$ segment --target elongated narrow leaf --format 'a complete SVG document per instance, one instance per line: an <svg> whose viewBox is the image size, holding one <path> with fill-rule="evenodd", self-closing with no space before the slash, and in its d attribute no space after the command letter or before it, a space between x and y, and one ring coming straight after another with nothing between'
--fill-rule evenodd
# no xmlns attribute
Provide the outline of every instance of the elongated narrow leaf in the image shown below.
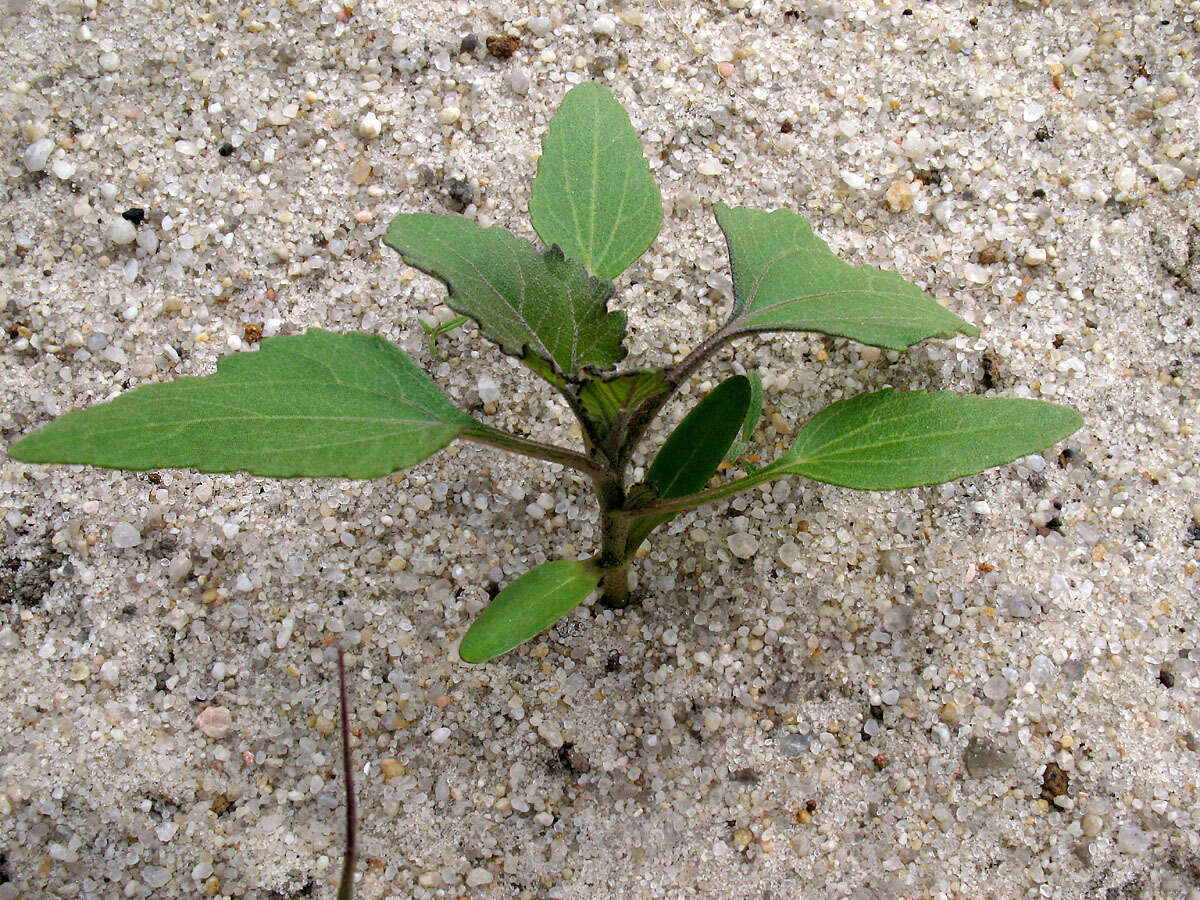
<svg viewBox="0 0 1200 900"><path fill-rule="evenodd" d="M578 262L565 258L557 248L544 251L498 227L483 228L470 220L453 215L405 214L393 219L384 241L400 253L405 262L443 281L449 287L449 307L477 321L485 337L496 342L506 352L521 359L528 352L550 363L562 375L573 376L584 366L600 370L612 368L628 352L622 345L626 314L606 309L612 286L589 275Z"/></svg>
<svg viewBox="0 0 1200 900"><path fill-rule="evenodd" d="M188 466L206 472L247 471L258 475L366 478L379 477L421 461L477 423L451 405L431 379L406 354L380 337L361 334L339 335L314 329L302 335L265 339L257 352L231 354L220 361L215 374L144 386L102 404L62 416L13 445L8 453L18 461L83 464L134 470Z"/></svg>
<svg viewBox="0 0 1200 900"><path fill-rule="evenodd" d="M459 652L462 659L470 663L484 662L505 653L540 633L578 606L597 586L602 576L601 570L590 561L561 560L543 564L521 576L501 591L483 611L461 641Z"/></svg>
<svg viewBox="0 0 1200 900"><path fill-rule="evenodd" d="M761 417L763 404L763 387L761 375L752 370L746 374L750 384L751 394L749 403L740 433L728 450L725 459L729 463L736 462L746 450Z"/></svg>
<svg viewBox="0 0 1200 900"><path fill-rule="evenodd" d="M662 201L636 133L624 109L607 88L594 82L577 85L565 96L543 141L543 152L531 190L530 213L533 227L544 243L559 245L569 258L576 258L600 278L611 279L623 271L647 249L658 233L662 219Z"/></svg>
<svg viewBox="0 0 1200 900"><path fill-rule="evenodd" d="M703 488L716 471L744 423L752 393L749 379L740 375L729 378L712 391L691 410L670 435L648 470L644 482L656 487L659 499L673 499L697 492ZM630 521L627 549L630 553L638 547L656 526L672 518L674 514L661 514L656 516L643 516Z"/></svg>
<svg viewBox="0 0 1200 900"><path fill-rule="evenodd" d="M727 328L733 333L760 331L811 331L849 338L862 343L900 350L931 337L950 338L956 334L975 335L979 330L938 304L933 298L897 274L867 266L852 266L839 260L813 231L808 221L786 209L767 212L715 204L715 214L728 242L734 283L734 308Z"/></svg>
<svg viewBox="0 0 1200 900"><path fill-rule="evenodd" d="M947 392L903 392L889 390L859 395L831 404L806 423L786 455L770 468L780 474L795 474L828 483L863 490L886 490L941 483L968 476L1035 452L1069 436L1083 424L1074 410L1043 401L955 395Z"/></svg>
<svg viewBox="0 0 1200 900"><path fill-rule="evenodd" d="M580 388L579 396L581 405L596 427L599 435L603 436L614 423L623 411L631 409L651 398L660 396L670 390L670 386L662 370L647 370L621 375L613 378L587 380Z"/></svg>

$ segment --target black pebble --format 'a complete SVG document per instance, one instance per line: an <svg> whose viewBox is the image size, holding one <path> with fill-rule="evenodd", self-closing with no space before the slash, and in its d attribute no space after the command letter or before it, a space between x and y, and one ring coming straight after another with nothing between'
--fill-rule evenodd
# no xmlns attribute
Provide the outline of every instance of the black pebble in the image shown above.
<svg viewBox="0 0 1200 900"><path fill-rule="evenodd" d="M145 209L137 207L131 207L121 214L122 218L130 222L138 227L145 218Z"/></svg>
<svg viewBox="0 0 1200 900"><path fill-rule="evenodd" d="M233 145L228 142L223 142L218 149L219 156L226 157L231 155L235 149Z"/></svg>
<svg viewBox="0 0 1200 900"><path fill-rule="evenodd" d="M448 201L448 206L456 212L461 212L474 200L473 190L469 182L464 180L452 179L447 183Z"/></svg>
<svg viewBox="0 0 1200 900"><path fill-rule="evenodd" d="M479 39L474 33L469 33L461 39L459 51L462 54L473 54L479 46Z"/></svg>

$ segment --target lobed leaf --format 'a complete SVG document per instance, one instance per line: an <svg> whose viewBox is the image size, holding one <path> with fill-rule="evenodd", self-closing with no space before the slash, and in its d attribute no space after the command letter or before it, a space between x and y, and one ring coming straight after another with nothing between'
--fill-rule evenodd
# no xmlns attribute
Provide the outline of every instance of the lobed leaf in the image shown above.
<svg viewBox="0 0 1200 900"><path fill-rule="evenodd" d="M931 337L950 338L956 334L975 335L979 330L938 304L933 298L897 274L867 266L852 266L839 260L813 231L808 221L786 209L767 212L717 204L713 208L728 245L734 284L734 307L725 329L730 334L760 331L810 331L848 338L866 344L900 350Z"/></svg>
<svg viewBox="0 0 1200 900"><path fill-rule="evenodd" d="M673 499L697 492L703 488L716 471L742 427L752 398L751 382L747 377L738 375L725 380L698 403L672 432L647 471L644 483L655 486L659 500ZM626 552L631 554L658 525L672 518L674 513L636 517L630 521Z"/></svg>
<svg viewBox="0 0 1200 900"><path fill-rule="evenodd" d="M600 582L603 572L591 561L561 560L543 564L527 572L503 589L481 613L461 641L459 651L461 658L468 663L482 663L505 653L535 636L556 622L585 600Z"/></svg>
<svg viewBox="0 0 1200 900"><path fill-rule="evenodd" d="M567 92L543 140L543 151L531 189L530 212L533 227L544 243L559 245L568 257L575 258L599 278L610 279L621 273L648 248L658 234L662 219L662 201L637 135L623 107L605 86L586 82Z"/></svg>
<svg viewBox="0 0 1200 900"><path fill-rule="evenodd" d="M859 490L887 490L942 483L971 475L1038 451L1074 433L1083 423L1075 411L1045 401L956 395L948 392L903 392L887 389L873 393L861 394L829 405L805 424L785 456L769 467L775 475L792 474Z"/></svg>
<svg viewBox="0 0 1200 900"><path fill-rule="evenodd" d="M572 377L584 367L609 370L627 354L622 344L626 314L607 310L612 284L589 275L580 263L566 258L556 246L544 251L498 227L483 228L470 220L453 215L403 214L392 220L384 242L400 253L405 262L441 280L449 287L449 307L477 321L484 336L497 343L506 353L522 359L528 353L549 363L557 373Z"/></svg>
<svg viewBox="0 0 1200 900"><path fill-rule="evenodd" d="M269 338L254 352L232 354L220 360L215 374L143 386L105 403L59 417L11 446L9 455L24 462L84 464L131 470L186 467L206 472L245 471L265 476L375 478L418 463L478 423L452 405L425 372L398 348L379 337L362 334L339 335L313 328L303 335Z"/></svg>

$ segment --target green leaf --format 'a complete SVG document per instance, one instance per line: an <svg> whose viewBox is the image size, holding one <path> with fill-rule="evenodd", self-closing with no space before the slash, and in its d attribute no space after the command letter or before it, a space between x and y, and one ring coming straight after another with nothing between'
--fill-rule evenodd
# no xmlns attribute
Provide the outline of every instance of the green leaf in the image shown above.
<svg viewBox="0 0 1200 900"><path fill-rule="evenodd" d="M859 490L887 490L942 483L971 475L1038 451L1069 436L1082 425L1081 417L1071 409L1043 401L957 395L946 392L903 392L887 389L878 392L858 395L827 406L804 425L787 454L767 468L777 475L792 474Z"/></svg>
<svg viewBox="0 0 1200 900"><path fill-rule="evenodd" d="M952 338L955 334L976 335L979 330L938 304L933 298L897 274L867 266L852 266L839 260L813 232L808 221L786 209L766 212L717 204L713 207L728 244L734 283L734 307L725 329L730 334L760 331L810 331L848 338L866 344L900 350L931 337Z"/></svg>
<svg viewBox="0 0 1200 900"><path fill-rule="evenodd" d="M400 253L405 262L443 281L449 288L448 306L478 322L484 336L497 343L506 352L521 359L527 351L551 363L559 374L572 376L585 366L600 370L612 368L628 352L621 344L625 329L625 314L606 309L612 286L589 275L578 262L565 258L557 248L544 251L498 227L483 228L470 220L453 215L405 214L393 219L384 241Z"/></svg>
<svg viewBox="0 0 1200 900"><path fill-rule="evenodd" d="M662 201L637 135L623 107L605 86L584 82L567 93L550 124L531 191L530 212L533 227L544 243L559 245L568 257L577 259L599 278L611 279L622 272L647 249L658 234L662 219Z"/></svg>
<svg viewBox="0 0 1200 900"><path fill-rule="evenodd" d="M423 319L418 318L418 322L429 338L429 352L431 358L437 359L437 341L439 337L450 333L463 325L470 319L466 316L459 316L435 326L427 324Z"/></svg>
<svg viewBox="0 0 1200 900"><path fill-rule="evenodd" d="M532 353L527 351L520 360L532 372L559 390L565 389L569 384L568 380L558 373L552 363Z"/></svg>
<svg viewBox="0 0 1200 900"><path fill-rule="evenodd" d="M761 417L763 404L763 388L761 376L757 372L752 370L746 374L750 382L751 396L739 437L734 441L726 455L725 461L732 463L737 461L746 450Z"/></svg>
<svg viewBox="0 0 1200 900"><path fill-rule="evenodd" d="M657 487L657 498L665 500L686 496L702 489L716 471L743 425L751 402L752 390L749 378L739 375L730 378L720 384L696 405L672 432L647 471L644 482ZM641 516L630 521L626 552L631 554L658 525L672 518L674 514L667 513L653 516Z"/></svg>
<svg viewBox="0 0 1200 900"><path fill-rule="evenodd" d="M501 591L483 611L462 639L459 649L460 657L468 663L484 662L505 653L535 636L553 624L581 603L598 584L602 576L601 571L592 561L560 560L543 564L521 576Z"/></svg>
<svg viewBox="0 0 1200 900"><path fill-rule="evenodd" d="M595 379L587 381L580 388L579 397L581 406L597 427L598 436L602 437L611 428L623 411L633 408L651 398L660 396L672 389L662 370L643 370L606 379Z"/></svg>
<svg viewBox="0 0 1200 900"><path fill-rule="evenodd" d="M108 402L62 416L16 443L8 453L24 462L85 464L131 470L188 467L207 472L247 471L262 476L376 478L420 462L478 423L452 406L431 379L406 354L380 337L361 334L340 335L314 329L302 335L266 339L258 351L228 355L219 362L216 374L144 386Z"/></svg>

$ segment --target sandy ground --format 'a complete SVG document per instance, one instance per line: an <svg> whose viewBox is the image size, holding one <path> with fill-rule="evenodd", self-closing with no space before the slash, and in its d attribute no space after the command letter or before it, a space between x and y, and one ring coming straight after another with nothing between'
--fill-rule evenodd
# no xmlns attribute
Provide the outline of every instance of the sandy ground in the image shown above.
<svg viewBox="0 0 1200 900"><path fill-rule="evenodd" d="M386 482L288 481L170 472L131 474L0 462L0 897L331 897L341 852L334 644L349 647L363 834L361 897L1200 897L1197 387L1200 208L1197 192L1197 3L764 2L617 4L8 2L0 19L0 435L6 444L57 414L175 374L204 374L258 337L313 327L379 332L408 350L464 409L545 440L574 441L565 408L469 327L450 335L432 360L416 317L446 315L441 286L401 264L379 239L393 213L453 209L528 235L528 186L547 119L572 82L595 78L613 87L639 128L668 208L660 240L618 283L631 323L631 360L676 360L726 315L729 285L711 201L801 211L844 258L899 270L984 333L895 354L807 335L743 342L702 371L688 401L740 366L764 374L767 412L754 451L768 459L826 401L886 385L1048 398L1077 407L1087 424L1070 442L993 472L942 487L874 496L794 481L674 520L638 565L643 604L620 614L588 605L521 650L480 668L459 663L454 648L489 588L548 558L591 551L596 523L585 484L558 470L461 444ZM488 54L486 37L519 37L511 59Z"/></svg>

